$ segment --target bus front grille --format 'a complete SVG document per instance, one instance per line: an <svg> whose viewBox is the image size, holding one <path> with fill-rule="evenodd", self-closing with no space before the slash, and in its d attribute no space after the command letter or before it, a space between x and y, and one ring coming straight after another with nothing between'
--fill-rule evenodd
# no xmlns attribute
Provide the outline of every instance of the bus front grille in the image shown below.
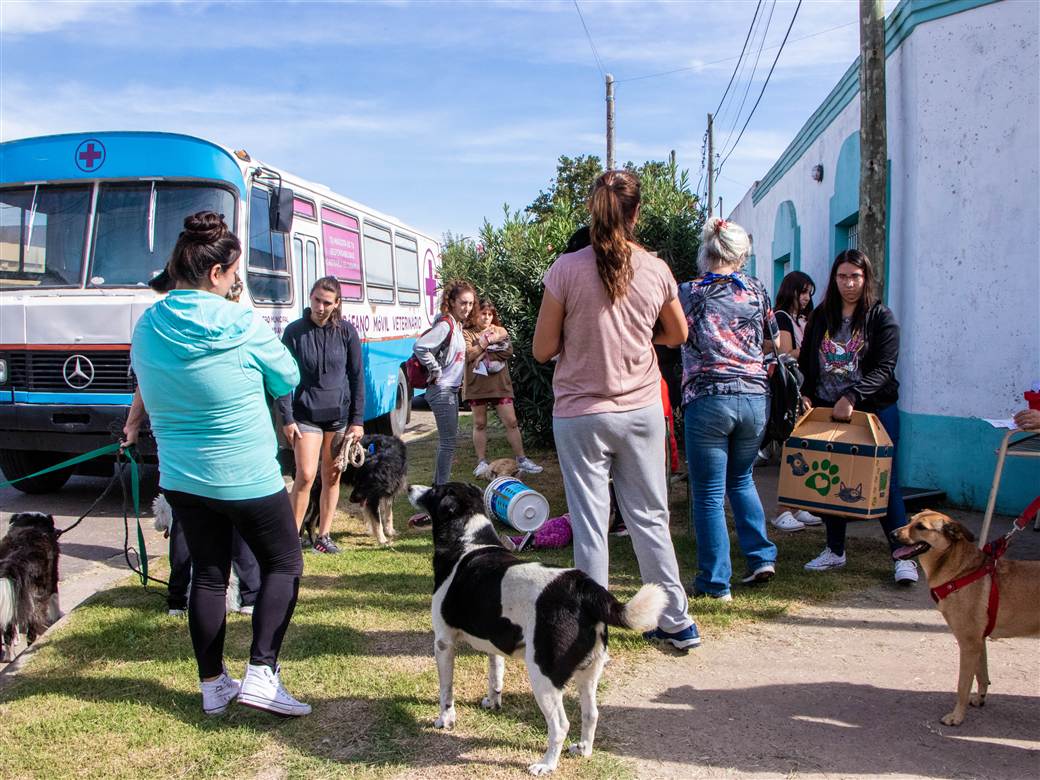
<svg viewBox="0 0 1040 780"><path fill-rule="evenodd" d="M132 393L136 388L136 380L130 370L129 352L125 350L85 351L29 350L0 353L8 362L9 379L5 386L14 390L33 391L98 393L105 392Z"/></svg>

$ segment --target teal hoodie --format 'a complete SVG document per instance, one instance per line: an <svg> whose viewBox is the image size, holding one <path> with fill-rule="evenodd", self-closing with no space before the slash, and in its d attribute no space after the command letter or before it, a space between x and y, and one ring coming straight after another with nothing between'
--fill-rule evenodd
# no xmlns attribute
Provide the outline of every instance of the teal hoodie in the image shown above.
<svg viewBox="0 0 1040 780"><path fill-rule="evenodd" d="M175 290L149 308L137 323L132 340L131 361L159 452L161 488L218 499L235 500L265 497L285 488L276 458L277 444L266 394L276 399L292 391L300 379L295 360L267 324L252 309L200 290Z"/></svg>

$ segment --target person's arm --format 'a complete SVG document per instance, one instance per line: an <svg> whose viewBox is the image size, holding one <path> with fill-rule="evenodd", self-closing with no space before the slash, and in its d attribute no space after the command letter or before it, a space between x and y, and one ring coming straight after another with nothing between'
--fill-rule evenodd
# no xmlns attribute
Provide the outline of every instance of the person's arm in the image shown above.
<svg viewBox="0 0 1040 780"><path fill-rule="evenodd" d="M514 350L512 342L508 333L503 327L496 327L496 334L492 343L499 344L505 344L504 348L492 351L490 356L495 359L501 361L508 361L514 354Z"/></svg>
<svg viewBox="0 0 1040 780"><path fill-rule="evenodd" d="M673 297L665 303L659 315L652 343L669 347L677 347L686 342L688 335L688 326L685 315L677 297Z"/></svg>
<svg viewBox="0 0 1040 780"><path fill-rule="evenodd" d="M888 309L883 309L877 313L869 334L867 347L874 363L873 368L845 393L844 397L853 408L882 389L894 377L899 351L899 327L893 314Z"/></svg>
<svg viewBox="0 0 1040 780"><path fill-rule="evenodd" d="M451 326L445 316L425 334L421 336L416 340L413 351L420 363L428 370L430 384L436 383L441 373L442 368L437 361L435 354L442 346L451 333Z"/></svg>
<svg viewBox="0 0 1040 780"><path fill-rule="evenodd" d="M136 388L133 399L123 431L123 438L120 446L125 447L133 445L137 443L140 428L144 420L147 416L140 390L140 388Z"/></svg>
<svg viewBox="0 0 1040 780"><path fill-rule="evenodd" d="M536 325L532 346L532 352L535 359L541 363L546 362L560 353L562 345L562 330L565 311L562 303L547 289L545 289Z"/></svg>
<svg viewBox="0 0 1040 780"><path fill-rule="evenodd" d="M300 382L300 372L296 361L291 352L265 323L258 323L249 345L253 361L262 374L266 392L275 399L280 399L291 392Z"/></svg>
<svg viewBox="0 0 1040 780"><path fill-rule="evenodd" d="M1030 409L1027 408L1017 413L1014 417L1014 421L1017 427L1023 430L1040 430L1040 410Z"/></svg>
<svg viewBox="0 0 1040 780"><path fill-rule="evenodd" d="M348 435L360 440L363 433L365 402L365 386L361 344L359 336L354 326L345 320L342 325L346 330L345 339L347 350L346 378L350 388L351 398L348 414Z"/></svg>
<svg viewBox="0 0 1040 780"><path fill-rule="evenodd" d="M479 335L469 330L465 330L464 335L466 343L466 359L467 363L473 363L480 359L480 358L486 350L489 343L486 332Z"/></svg>

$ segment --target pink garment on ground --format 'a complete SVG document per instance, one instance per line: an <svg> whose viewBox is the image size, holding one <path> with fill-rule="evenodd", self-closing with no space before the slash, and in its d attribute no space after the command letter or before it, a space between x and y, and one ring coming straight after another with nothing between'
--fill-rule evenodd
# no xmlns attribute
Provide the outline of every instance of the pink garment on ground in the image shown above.
<svg viewBox="0 0 1040 780"><path fill-rule="evenodd" d="M626 412L660 403L659 386L661 377L652 343L653 328L664 305L677 296L676 282L668 266L661 260L633 245L632 259L633 275L627 294L611 304L597 270L594 251L591 246L570 254L561 255L544 275L544 286L564 307L562 346L553 380L555 398L554 417L570 417L608 412Z"/></svg>

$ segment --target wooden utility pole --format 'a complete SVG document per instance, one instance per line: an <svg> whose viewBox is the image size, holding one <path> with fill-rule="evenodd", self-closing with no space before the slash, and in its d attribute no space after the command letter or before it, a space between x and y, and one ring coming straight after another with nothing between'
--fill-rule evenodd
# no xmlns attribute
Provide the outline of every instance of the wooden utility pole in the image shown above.
<svg viewBox="0 0 1040 780"><path fill-rule="evenodd" d="M606 90L607 118L607 157L606 170L614 170L615 166L615 155L614 151L615 139L614 98L614 77L610 74L605 74Z"/></svg>
<svg viewBox="0 0 1040 780"><path fill-rule="evenodd" d="M860 151L861 159L859 198L858 248L870 257L878 279L878 288L883 297L885 286L886 200L887 166L886 66L884 0L860 0L860 32L861 52L860 75L861 121Z"/></svg>
<svg viewBox="0 0 1040 780"><path fill-rule="evenodd" d="M707 182L708 215L709 219L714 213L714 156L713 133L713 116L709 113L707 116Z"/></svg>

